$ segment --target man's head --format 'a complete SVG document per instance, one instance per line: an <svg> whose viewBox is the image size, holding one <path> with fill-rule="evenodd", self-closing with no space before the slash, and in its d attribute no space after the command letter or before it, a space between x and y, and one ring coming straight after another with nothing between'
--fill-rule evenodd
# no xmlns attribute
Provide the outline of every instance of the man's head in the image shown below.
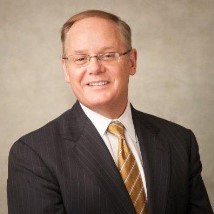
<svg viewBox="0 0 214 214"><path fill-rule="evenodd" d="M131 49L131 32L129 27L125 27L128 29L124 35L121 30L126 31L121 26L121 22L125 23L115 16L101 11L87 11L76 15L69 19L69 21L65 23L62 32L62 39L64 52L62 61L65 79L70 84L75 95L80 102L89 108L107 117L112 118L119 117L123 112L127 104L128 98L128 88L129 76L135 74L136 68L136 50ZM118 20L120 20L120 25L118 25ZM129 26L126 23L125 26Z"/></svg>
<svg viewBox="0 0 214 214"><path fill-rule="evenodd" d="M128 24L122 20L121 19L121 18L115 15L104 11L96 10L86 10L88 11L84 11L73 16L69 19L67 21L63 26L61 30L61 39L62 43L63 55L65 55L66 51L65 45L68 32L75 22L79 21L86 18L93 17L97 17L102 18L107 20L112 21L116 24L119 30L121 35L121 39L123 40L125 44L127 49L131 49L132 47L131 34L131 30Z"/></svg>

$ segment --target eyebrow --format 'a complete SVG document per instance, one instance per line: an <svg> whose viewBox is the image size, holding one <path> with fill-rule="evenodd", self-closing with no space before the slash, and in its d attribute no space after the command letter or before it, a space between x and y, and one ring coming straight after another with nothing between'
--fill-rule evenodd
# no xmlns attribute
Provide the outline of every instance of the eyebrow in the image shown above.
<svg viewBox="0 0 214 214"><path fill-rule="evenodd" d="M113 46L105 46L107 47L102 47L98 53L102 53L106 51L113 51L111 52L115 51L115 47ZM72 54L87 54L88 52L88 50L86 49L81 49L79 50L74 50Z"/></svg>

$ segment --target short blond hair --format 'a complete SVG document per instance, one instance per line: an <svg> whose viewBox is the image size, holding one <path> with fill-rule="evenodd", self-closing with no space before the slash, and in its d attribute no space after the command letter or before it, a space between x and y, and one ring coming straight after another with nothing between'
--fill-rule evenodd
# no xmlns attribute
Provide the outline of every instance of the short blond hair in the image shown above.
<svg viewBox="0 0 214 214"><path fill-rule="evenodd" d="M97 17L102 18L113 21L118 27L121 34L123 40L125 44L127 49L131 49L132 45L131 36L131 29L129 25L119 17L115 15L104 11L98 10L88 10L81 12L73 16L66 21L61 30L61 37L63 54L64 56L65 52L65 42L67 34L70 29L74 23L83 19L91 17Z"/></svg>

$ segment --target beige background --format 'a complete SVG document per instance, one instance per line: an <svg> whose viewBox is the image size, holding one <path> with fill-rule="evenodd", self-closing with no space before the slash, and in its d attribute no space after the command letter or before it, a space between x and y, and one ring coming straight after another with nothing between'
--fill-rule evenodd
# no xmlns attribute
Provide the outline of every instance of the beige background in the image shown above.
<svg viewBox="0 0 214 214"><path fill-rule="evenodd" d="M138 73L131 79L130 88L130 99L137 109L160 116L178 123L193 130L199 142L201 157L203 165L203 177L212 203L214 206L214 157L213 153L214 147L213 141L214 137L213 127L214 121L214 69L214 0L123 0L119 1L113 0L104 1L84 0L0 0L0 86L0 141L1 145L0 154L0 213L7 214L6 196L7 162L9 150L14 141L23 135L43 125L69 108L76 101L69 88L64 82L60 62L61 49L60 38L60 27L74 13L87 9L103 9L117 14L125 19L132 26L134 46L138 49Z"/></svg>

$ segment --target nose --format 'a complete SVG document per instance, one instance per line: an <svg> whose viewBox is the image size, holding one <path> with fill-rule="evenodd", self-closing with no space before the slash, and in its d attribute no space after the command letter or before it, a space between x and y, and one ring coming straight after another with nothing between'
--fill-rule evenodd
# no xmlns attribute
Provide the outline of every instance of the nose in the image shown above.
<svg viewBox="0 0 214 214"><path fill-rule="evenodd" d="M99 56L97 55L93 55L95 56L89 56L89 62L90 62L92 58L96 58L97 61L100 62Z"/></svg>
<svg viewBox="0 0 214 214"><path fill-rule="evenodd" d="M99 60L98 60L97 56L91 56L89 60L89 62L87 68L88 72L91 74L98 74L102 72L103 72L102 69L102 67Z"/></svg>

